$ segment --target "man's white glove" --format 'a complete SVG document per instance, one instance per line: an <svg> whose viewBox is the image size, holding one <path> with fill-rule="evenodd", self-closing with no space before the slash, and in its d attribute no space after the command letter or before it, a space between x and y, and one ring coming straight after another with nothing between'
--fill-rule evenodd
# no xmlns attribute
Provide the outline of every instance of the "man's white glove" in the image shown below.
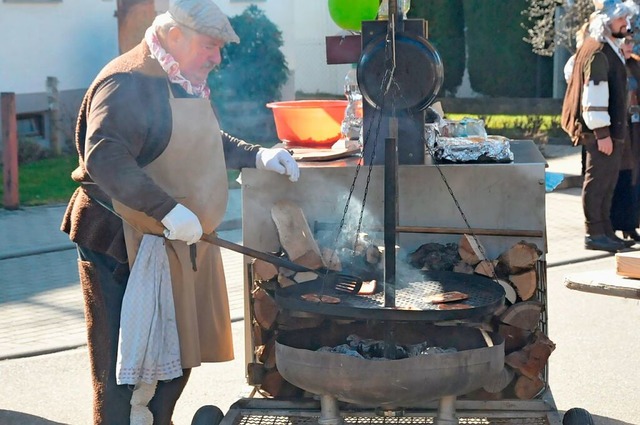
<svg viewBox="0 0 640 425"><path fill-rule="evenodd" d="M289 176L289 180L293 182L297 181L299 177L299 169L296 162L288 151L282 148L273 148L269 149L265 148L260 148L257 153L256 158L256 168L262 170L267 170L282 174Z"/></svg>
<svg viewBox="0 0 640 425"><path fill-rule="evenodd" d="M165 226L164 234L166 238L173 240L181 240L190 245L200 240L203 230L198 218L193 212L181 204L177 204L160 222Z"/></svg>

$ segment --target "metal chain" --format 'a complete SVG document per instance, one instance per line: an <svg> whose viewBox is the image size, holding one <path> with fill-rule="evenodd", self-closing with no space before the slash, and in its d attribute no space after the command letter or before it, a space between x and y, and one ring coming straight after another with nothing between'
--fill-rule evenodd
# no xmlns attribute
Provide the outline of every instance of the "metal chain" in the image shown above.
<svg viewBox="0 0 640 425"><path fill-rule="evenodd" d="M484 260L489 259L488 258L483 247L480 243L476 235L473 231L465 214L463 211L461 206L439 165L435 161L434 164L439 174L448 191L468 230L479 249ZM498 278L495 271L495 266L494 268L492 264L491 270L493 278L497 283L499 279ZM433 158L433 151L431 147L425 141L425 145L429 153Z"/></svg>
<svg viewBox="0 0 640 425"><path fill-rule="evenodd" d="M471 227L467 217L439 165L434 162L436 168L469 232L476 243L480 252L484 259L488 259L485 251ZM394 69L387 69L380 85L380 89L382 93L381 103L375 111L380 111L370 123L377 122L375 134L379 135L382 118L382 112L384 109L384 102L392 83L398 84L393 77ZM374 161L375 157L377 141L377 136L374 140L373 147L364 190L360 214L354 240L354 249L361 230ZM345 205L340 223L336 233L335 244L337 246L338 240L344 227L351 199L354 192L362 161L358 161L353 179ZM371 124L367 130L363 142L363 162L365 146L368 141L373 125ZM494 281L499 282L494 267L490 267ZM425 140L425 145L429 155L433 156L433 151ZM400 100L405 99L400 89L395 91L400 94ZM390 43L389 34L387 34L387 43Z"/></svg>

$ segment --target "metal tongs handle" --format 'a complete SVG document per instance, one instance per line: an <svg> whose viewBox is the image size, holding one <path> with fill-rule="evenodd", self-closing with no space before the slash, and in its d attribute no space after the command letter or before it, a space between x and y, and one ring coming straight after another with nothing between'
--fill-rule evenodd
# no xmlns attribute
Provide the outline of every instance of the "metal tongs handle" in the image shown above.
<svg viewBox="0 0 640 425"><path fill-rule="evenodd" d="M311 272L319 274L320 272L274 255L260 251L219 238L215 232L208 234L203 234L201 240L212 244L221 247L255 258L262 260L275 265L281 267L297 272Z"/></svg>

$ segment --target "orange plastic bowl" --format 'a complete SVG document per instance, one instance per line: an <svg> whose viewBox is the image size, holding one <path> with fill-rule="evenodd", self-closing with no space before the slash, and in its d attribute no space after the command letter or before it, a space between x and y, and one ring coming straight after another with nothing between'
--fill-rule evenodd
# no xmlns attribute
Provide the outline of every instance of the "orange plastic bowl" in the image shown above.
<svg viewBox="0 0 640 425"><path fill-rule="evenodd" d="M341 127L348 101L344 100L300 100L294 101L271 102L265 106L272 109L278 138L288 146L325 148L329 147L341 137Z"/></svg>

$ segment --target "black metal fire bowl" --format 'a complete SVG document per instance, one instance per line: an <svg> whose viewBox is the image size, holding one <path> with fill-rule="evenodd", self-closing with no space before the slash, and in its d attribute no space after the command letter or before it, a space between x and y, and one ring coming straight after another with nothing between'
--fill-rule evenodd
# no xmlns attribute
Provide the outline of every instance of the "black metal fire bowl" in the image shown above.
<svg viewBox="0 0 640 425"><path fill-rule="evenodd" d="M319 329L316 335L308 335L310 330L305 330L306 335L298 339L299 332L289 333L279 336L276 342L276 355L278 372L289 382L307 391L321 396L328 395L338 400L364 407L377 407L389 409L426 407L427 403L446 396L459 396L481 388L504 368L504 341L498 334L488 333L494 346L489 346L478 329L456 326L446 327L423 325L423 329L411 332L409 344L427 341L434 346L458 348L458 352L421 355L398 360L369 360L331 352L319 352L314 350L325 344L341 344L333 331L328 339ZM348 325L341 337L343 342L348 334L357 331L360 337L384 338L383 332L361 335L363 329L357 330ZM398 343L402 337L402 328L398 325Z"/></svg>

